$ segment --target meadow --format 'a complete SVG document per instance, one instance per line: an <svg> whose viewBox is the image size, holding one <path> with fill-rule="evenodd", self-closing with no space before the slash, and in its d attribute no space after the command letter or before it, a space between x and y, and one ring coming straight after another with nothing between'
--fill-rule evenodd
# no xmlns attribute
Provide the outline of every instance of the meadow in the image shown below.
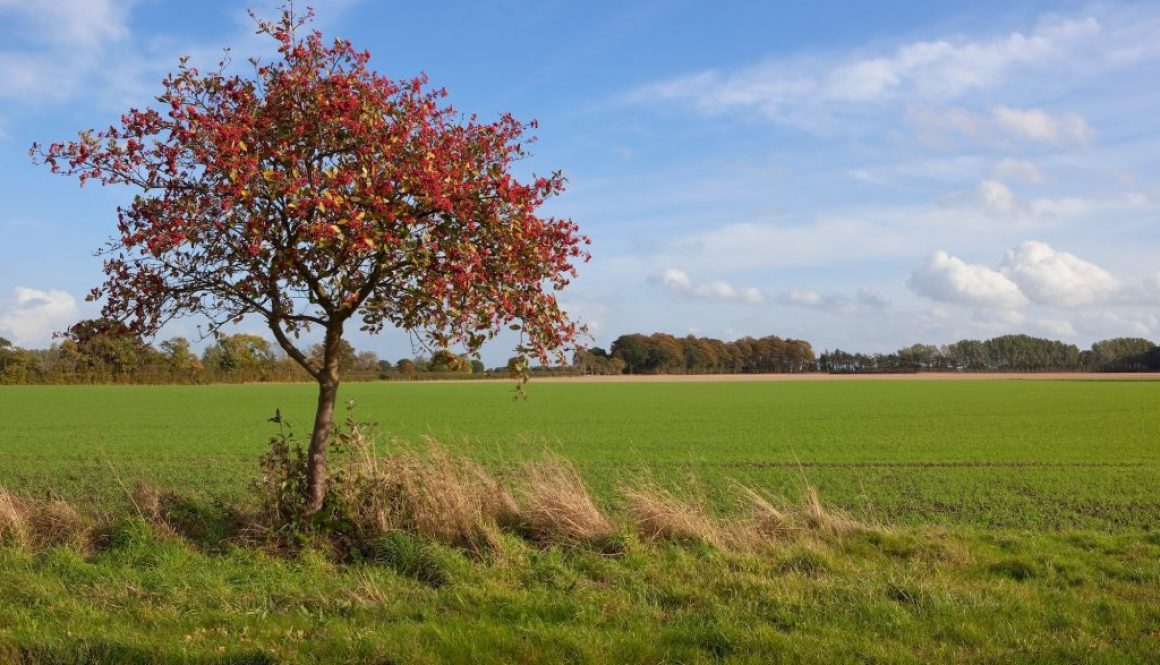
<svg viewBox="0 0 1160 665"><path fill-rule="evenodd" d="M576 462L597 492L611 500L615 487L645 475L665 484L683 484L696 477L711 498L722 499L733 479L778 494L792 492L805 476L828 502L890 524L935 524L1027 528L1142 529L1160 521L1160 381L870 381L722 383L531 383L527 400L514 401L511 383L346 384L339 399L355 403L354 418L377 423L381 452L390 452L392 438L413 442L426 436L495 468L511 466L550 449ZM302 438L309 433L315 389L306 384L188 386L0 386L0 485L84 500L114 500L138 479L210 497L228 498L242 496L257 471L256 460L277 428L267 420L278 409Z"/></svg>
<svg viewBox="0 0 1160 665"><path fill-rule="evenodd" d="M573 461L620 533L615 551L579 545L544 545L507 531L487 551L471 551L403 533L389 534L361 561L341 561L308 542L292 554L183 535L128 506L140 480L192 497L211 519L216 507L250 501L258 458L278 426L267 420L277 408L301 437L308 431L314 393L309 385L32 387L0 388L0 486L33 497L59 497L92 514L121 514L101 534L99 548L62 540L38 547L0 546L0 663L294 663L299 662L462 663L1073 662L1143 663L1160 661L1160 389L1158 381L842 381L807 382L531 383L528 400L514 401L511 383L350 384L341 391L357 419L375 421L379 453L390 454L429 437L504 477L548 452ZM847 527L823 528L805 523L744 548L692 539L650 539L631 527L624 490L651 484L703 499L718 520L733 520L741 484L793 507L808 484Z"/></svg>

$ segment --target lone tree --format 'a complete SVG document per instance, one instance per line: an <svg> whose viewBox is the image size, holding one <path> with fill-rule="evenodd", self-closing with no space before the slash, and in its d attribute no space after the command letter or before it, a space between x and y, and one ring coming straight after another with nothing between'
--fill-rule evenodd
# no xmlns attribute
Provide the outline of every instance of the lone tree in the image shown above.
<svg viewBox="0 0 1160 665"><path fill-rule="evenodd" d="M281 348L319 382L317 409L308 452L306 512L319 511L327 493L327 447L338 385L343 329L353 321L372 334L388 325L407 330L432 349L460 345L472 353L505 327L520 331L519 357L557 360L578 332L553 295L576 276L576 264L589 260L588 240L571 220L538 215L537 209L565 186L561 173L521 180L512 174L512 163L525 156L526 131L536 127L505 114L493 123L462 116L445 102L446 90L431 89L425 76L396 82L368 69L369 54L340 39L327 44L319 32L304 30L314 14L297 15L288 7L277 21L258 21L258 32L276 39L280 56L268 65L252 59L252 76L229 75L225 60L215 72L203 73L182 59L176 72L164 79L159 109L131 110L108 130L81 132L77 140L32 147L30 154L54 172L137 189L133 203L118 209L118 232L102 251L106 281L87 296L104 300L103 315L149 337L175 317L198 315L208 320L211 332L252 314L262 318ZM321 358L302 349L300 336L313 328L323 331Z"/></svg>

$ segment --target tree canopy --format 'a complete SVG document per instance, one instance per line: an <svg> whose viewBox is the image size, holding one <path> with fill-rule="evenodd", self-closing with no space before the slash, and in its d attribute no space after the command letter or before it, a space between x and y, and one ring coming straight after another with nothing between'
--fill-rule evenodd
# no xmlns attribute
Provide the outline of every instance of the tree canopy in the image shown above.
<svg viewBox="0 0 1160 665"><path fill-rule="evenodd" d="M263 320L280 347L320 383L320 401L311 443L312 510L320 506L324 493L325 444L337 387L343 328L352 318L369 333L391 325L411 332L432 349L458 345L475 354L484 341L508 327L519 331L518 354L547 361L572 341L578 328L559 307L555 294L575 277L577 264L588 259L584 238L574 221L538 215L539 206L565 187L560 173L521 180L511 173L513 162L526 157L527 131L536 126L505 115L490 123L459 114L423 76L395 81L368 69L370 54L341 39L327 43L319 32L305 29L312 17L286 9L278 21L258 22L258 31L277 41L279 57L269 63L255 62L252 76L229 74L226 61L216 71L202 72L183 58L176 72L164 80L158 108L132 109L107 130L82 132L76 140L32 147L32 155L55 172L137 190L133 202L117 210L117 233L104 250L106 281L89 296L103 301L103 316L149 336L175 317L197 315L208 321L210 332L254 314ZM310 354L297 340L312 328L323 331L322 354Z"/></svg>

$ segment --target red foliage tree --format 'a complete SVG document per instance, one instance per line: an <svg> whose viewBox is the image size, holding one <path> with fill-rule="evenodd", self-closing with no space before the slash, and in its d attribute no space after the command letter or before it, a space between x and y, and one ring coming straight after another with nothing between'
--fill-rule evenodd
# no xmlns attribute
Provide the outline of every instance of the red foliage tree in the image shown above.
<svg viewBox="0 0 1160 665"><path fill-rule="evenodd" d="M176 73L164 79L159 110L129 110L118 125L99 132L82 132L77 140L32 147L31 155L58 173L139 190L132 204L118 209L118 233L104 250L106 281L89 295L90 300L104 298L103 314L149 336L174 317L196 315L208 318L211 331L249 315L261 316L281 348L316 379L320 389L309 450L307 511L318 511L326 494L326 452L339 380L340 339L352 319L372 334L389 325L410 331L434 349L459 344L472 353L506 326L520 331L519 355L549 361L573 341L577 331L553 296L575 276L576 263L588 260L587 241L573 221L537 215L542 202L563 190L561 174L520 180L511 173L512 162L525 156L527 125L506 114L492 123L461 116L443 101L447 92L428 88L425 76L396 82L368 69L369 52L355 50L348 41L326 42L316 30L300 37L313 14L297 17L288 9L277 22L258 22L258 30L278 41L280 57L268 65L255 61L252 77L199 71L183 59ZM321 328L323 353L315 360L298 345L301 333Z"/></svg>

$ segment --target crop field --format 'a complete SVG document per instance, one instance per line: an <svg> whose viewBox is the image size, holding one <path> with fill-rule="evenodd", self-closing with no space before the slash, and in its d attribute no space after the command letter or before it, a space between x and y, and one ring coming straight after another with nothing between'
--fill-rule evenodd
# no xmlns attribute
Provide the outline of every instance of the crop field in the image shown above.
<svg viewBox="0 0 1160 665"><path fill-rule="evenodd" d="M936 524L1034 528L1141 529L1160 525L1160 381L988 381L841 381L737 383L531 383L527 400L514 401L511 383L347 384L339 398L354 401L356 419L376 422L381 452L390 452L392 438L414 441L426 436L501 469L551 449L577 462L598 493L610 497L617 486L646 476L664 484L700 483L705 493L723 505L734 480L777 494L790 493L806 478L830 502L887 524ZM266 420L279 408L300 438L308 436L314 395L311 385L246 385L240 386L0 387L0 486L51 491L71 499L114 498L137 479L217 498L241 495L257 470L256 459L277 427Z"/></svg>
<svg viewBox="0 0 1160 665"><path fill-rule="evenodd" d="M0 664L15 663L694 663L1159 662L1160 647L1160 381L1041 380L532 383L523 402L502 382L348 384L341 390L358 420L377 422L377 451L387 455L430 437L454 453L472 457L501 478L550 452L574 461L622 539L616 549L542 542L505 530L491 548L480 552L397 530L379 538L363 559L341 559L327 545L308 540L291 553L213 536L220 506L252 501L258 458L279 426L267 420L278 409L300 439L309 431L314 394L312 385L0 388L0 485L30 502L64 498L84 512L117 516L82 544L71 535L28 547L3 541L15 500L0 493ZM744 548L707 539L655 539L633 529L625 489L650 485L701 496L719 524L749 525L735 500L742 484L795 509L807 482L830 510L853 520L839 529L804 521ZM201 507L159 520L127 507L139 479L196 498ZM68 522L68 512L43 511L34 520Z"/></svg>

